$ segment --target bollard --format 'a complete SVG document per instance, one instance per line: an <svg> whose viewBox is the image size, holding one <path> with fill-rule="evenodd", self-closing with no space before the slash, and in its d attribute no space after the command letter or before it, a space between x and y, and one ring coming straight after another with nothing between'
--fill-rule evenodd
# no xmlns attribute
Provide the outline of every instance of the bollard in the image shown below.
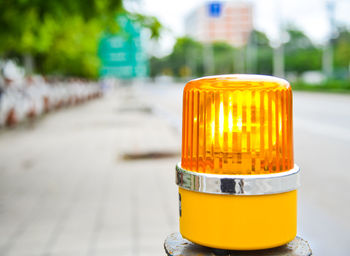
<svg viewBox="0 0 350 256"><path fill-rule="evenodd" d="M294 164L293 150L292 95L291 87L287 81L275 77L255 75L223 75L194 79L187 83L184 89L183 102L182 158L176 166L176 183L179 187L179 212L180 232L184 238L199 245L227 250L258 250L278 247L292 241L296 237L297 227L297 189L299 185L299 167Z"/></svg>
<svg viewBox="0 0 350 256"><path fill-rule="evenodd" d="M285 245L276 248L254 251L234 251L215 249L210 248L198 245L191 242L183 238L180 233L173 233L167 237L164 243L165 252L167 256L212 256L216 255L225 256L286 256L312 256L312 251L307 241L306 241L299 237L297 237L292 241Z"/></svg>

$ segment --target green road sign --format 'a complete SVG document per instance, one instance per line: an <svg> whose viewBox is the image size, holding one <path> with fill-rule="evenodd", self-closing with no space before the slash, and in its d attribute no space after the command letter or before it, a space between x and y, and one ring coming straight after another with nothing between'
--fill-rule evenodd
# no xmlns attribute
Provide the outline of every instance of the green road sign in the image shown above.
<svg viewBox="0 0 350 256"><path fill-rule="evenodd" d="M147 77L149 72L149 65L147 55L145 51L141 37L141 27L135 22L131 20L126 15L118 16L117 21L121 31L115 35L106 35L101 38L99 46L99 56L102 63L100 71L100 76L104 77L108 76L123 79L129 79L141 77Z"/></svg>

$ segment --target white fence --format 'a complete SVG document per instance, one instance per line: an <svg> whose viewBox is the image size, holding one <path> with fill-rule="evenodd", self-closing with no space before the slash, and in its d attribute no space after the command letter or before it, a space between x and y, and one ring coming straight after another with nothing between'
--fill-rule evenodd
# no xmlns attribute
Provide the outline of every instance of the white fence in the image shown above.
<svg viewBox="0 0 350 256"><path fill-rule="evenodd" d="M18 85L9 85L1 87L0 96L0 127L9 126L13 126L21 122L32 119L45 113L65 107L73 106L101 96L102 96L102 90L100 85L95 82L84 82L80 81L66 82L59 82L49 83L42 80L25 83L25 82Z"/></svg>

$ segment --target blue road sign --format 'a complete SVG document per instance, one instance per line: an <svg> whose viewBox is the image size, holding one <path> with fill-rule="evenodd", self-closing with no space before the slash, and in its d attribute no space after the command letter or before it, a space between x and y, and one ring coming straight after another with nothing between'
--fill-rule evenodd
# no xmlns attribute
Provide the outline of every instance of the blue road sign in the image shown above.
<svg viewBox="0 0 350 256"><path fill-rule="evenodd" d="M220 17L222 9L222 3L220 2L212 2L208 4L208 12L210 17Z"/></svg>

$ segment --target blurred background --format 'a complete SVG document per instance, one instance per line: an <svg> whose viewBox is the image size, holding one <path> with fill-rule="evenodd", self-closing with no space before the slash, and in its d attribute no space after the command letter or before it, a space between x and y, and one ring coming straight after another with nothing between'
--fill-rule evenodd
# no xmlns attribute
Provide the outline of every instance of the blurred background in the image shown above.
<svg viewBox="0 0 350 256"><path fill-rule="evenodd" d="M181 155L182 90L187 80L206 75L237 73L251 73L273 75L288 79L294 91L294 124L295 160L302 170L302 186L299 192L298 234L309 241L315 255L350 255L350 170L347 164L350 150L350 3L345 0L316 0L212 1L190 0L167 1L151 0L54 0L48 1L0 0L0 228L0 255L163 255L163 241L168 234L178 231L178 197L174 177L174 168Z"/></svg>

